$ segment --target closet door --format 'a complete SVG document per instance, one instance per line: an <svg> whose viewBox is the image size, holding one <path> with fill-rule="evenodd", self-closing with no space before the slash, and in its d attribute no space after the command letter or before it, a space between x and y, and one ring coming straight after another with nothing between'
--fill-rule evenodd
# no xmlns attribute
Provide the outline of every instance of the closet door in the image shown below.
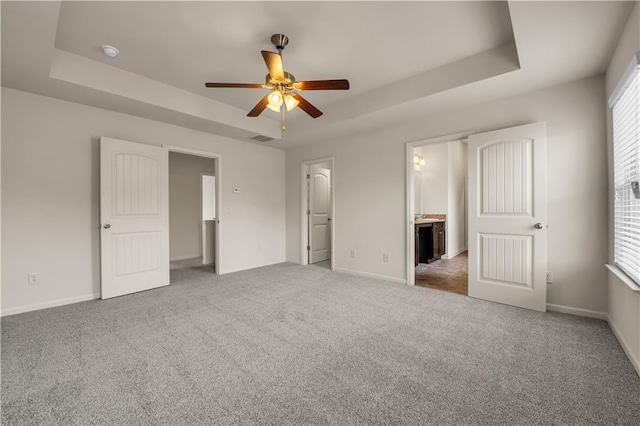
<svg viewBox="0 0 640 426"><path fill-rule="evenodd" d="M168 150L164 148L102 137L100 142L101 146L101 296L104 299L169 285L169 235L168 212Z"/></svg>

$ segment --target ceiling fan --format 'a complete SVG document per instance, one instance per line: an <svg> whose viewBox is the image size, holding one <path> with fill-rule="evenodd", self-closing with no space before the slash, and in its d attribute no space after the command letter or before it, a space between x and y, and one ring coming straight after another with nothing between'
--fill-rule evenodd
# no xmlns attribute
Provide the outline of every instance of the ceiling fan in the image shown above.
<svg viewBox="0 0 640 426"><path fill-rule="evenodd" d="M324 114L300 95L296 91L313 90L349 90L349 83L347 79L304 81L296 81L294 76L284 70L282 62L282 51L287 45L289 41L288 36L281 34L275 34L271 36L271 41L279 52L261 51L269 73L266 75L265 84L239 83L218 83L208 82L204 85L209 88L260 88L270 90L246 116L253 117L258 117L266 107L276 112L282 112L282 130L285 131L284 117L285 111L290 111L298 106L314 119Z"/></svg>

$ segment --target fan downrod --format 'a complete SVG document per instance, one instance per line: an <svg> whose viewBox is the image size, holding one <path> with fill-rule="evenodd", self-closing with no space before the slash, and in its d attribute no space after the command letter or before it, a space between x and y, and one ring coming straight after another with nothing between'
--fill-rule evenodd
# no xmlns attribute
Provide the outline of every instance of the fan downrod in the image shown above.
<svg viewBox="0 0 640 426"><path fill-rule="evenodd" d="M271 37L271 41L274 46L275 46L279 53L288 45L289 40L287 36L283 34L273 34Z"/></svg>

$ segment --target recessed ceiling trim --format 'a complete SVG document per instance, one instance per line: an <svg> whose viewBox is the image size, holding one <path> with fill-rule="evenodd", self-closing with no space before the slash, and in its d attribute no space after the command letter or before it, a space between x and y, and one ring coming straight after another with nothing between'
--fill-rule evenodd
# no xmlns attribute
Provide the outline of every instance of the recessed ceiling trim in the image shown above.
<svg viewBox="0 0 640 426"><path fill-rule="evenodd" d="M247 118L243 110L136 74L77 55L58 49L54 49L49 76L52 78L119 96L213 122L264 135L276 139L281 139L281 130L278 122L264 118Z"/></svg>
<svg viewBox="0 0 640 426"><path fill-rule="evenodd" d="M325 115L323 123L310 122L303 126L297 126L298 120L291 120L290 123L296 123L289 135L300 135L320 127L356 119L396 106L404 104L442 92L515 71L520 69L517 50L514 41L498 47L428 71L393 84L393 85L364 93L353 98L333 105Z"/></svg>

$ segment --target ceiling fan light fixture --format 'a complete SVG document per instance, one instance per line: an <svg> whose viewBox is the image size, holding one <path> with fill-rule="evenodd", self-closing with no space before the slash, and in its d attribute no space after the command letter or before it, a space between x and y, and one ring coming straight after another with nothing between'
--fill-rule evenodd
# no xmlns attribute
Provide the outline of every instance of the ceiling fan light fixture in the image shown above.
<svg viewBox="0 0 640 426"><path fill-rule="evenodd" d="M290 111L298 106L299 102L299 101L292 96L288 94L284 94L284 102L286 106L287 111Z"/></svg>
<svg viewBox="0 0 640 426"><path fill-rule="evenodd" d="M273 92L269 94L268 99L268 104L271 106L279 108L283 103L283 97L279 90L274 90Z"/></svg>
<svg viewBox="0 0 640 426"><path fill-rule="evenodd" d="M288 43L288 37L282 34L274 34L271 39L279 53L265 50L260 51L267 68L268 73L265 78L265 84L241 83L228 83L206 82L205 86L209 88L255 88L271 90L247 113L247 117L257 117L267 108L282 114L282 130L285 131L285 119L286 111L290 111L298 107L312 118L318 118L324 114L298 93L292 91L317 90L349 90L349 83L347 79L297 81L293 75L284 70L281 53Z"/></svg>

